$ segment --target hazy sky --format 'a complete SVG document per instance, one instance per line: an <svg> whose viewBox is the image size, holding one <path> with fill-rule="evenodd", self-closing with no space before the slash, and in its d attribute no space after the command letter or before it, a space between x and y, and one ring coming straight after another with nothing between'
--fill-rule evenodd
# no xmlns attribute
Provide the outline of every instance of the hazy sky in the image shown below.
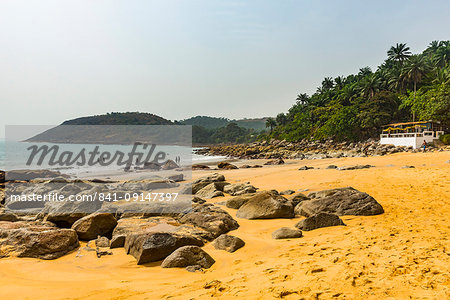
<svg viewBox="0 0 450 300"><path fill-rule="evenodd" d="M283 0L261 1L218 1L210 0L162 1L114 0L40 1L0 0L0 126L7 124L58 124L67 119L115 111L133 111L150 112L169 119L182 119L197 115L207 115L234 118L272 116L288 110L299 92L312 93L325 76L345 75L356 72L363 66L375 67L382 62L389 47L397 42L406 42L413 52L422 51L430 41L450 39L450 0L436 1L293 1Z"/></svg>

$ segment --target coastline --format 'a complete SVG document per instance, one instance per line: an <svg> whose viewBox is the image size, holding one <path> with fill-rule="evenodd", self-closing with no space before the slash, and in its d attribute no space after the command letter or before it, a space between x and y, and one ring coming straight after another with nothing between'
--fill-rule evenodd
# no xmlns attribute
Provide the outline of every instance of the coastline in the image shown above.
<svg viewBox="0 0 450 300"><path fill-rule="evenodd" d="M331 158L316 160L286 160L285 164L254 169L220 170L193 170L193 179L215 172L223 174L230 183L248 182L261 189L316 191L331 188L350 186L372 195L386 209L384 214L370 217L354 216L342 217L347 226L318 229L304 234L301 239L273 240L270 236L271 232L283 226L291 227L301 219L248 220L236 218L236 210L220 206L239 222L240 228L229 233L243 239L247 245L234 253L216 250L208 243L204 248L217 262L203 273L190 273L183 269L161 269L159 262L138 266L132 256L126 254L123 249L112 249L113 255L100 258L89 252L78 258L76 251L52 261L24 258L4 258L0 260L0 274L2 278L0 298L22 298L73 299L82 298L95 299L101 297L111 299L171 298L180 299L190 298L203 299L214 297L229 298L240 296L255 298L335 298L424 298L443 299L449 296L449 277L446 271L449 264L449 230L447 217L450 213L449 190L450 151L423 153L399 153L383 156ZM368 169L343 171L325 168L331 164L342 166L369 164L375 167ZM261 164L267 160L241 160L233 163L239 166L243 164ZM230 196L213 198L207 202L221 202ZM304 171L297 170L304 165L316 168ZM411 164L414 168L401 168Z"/></svg>

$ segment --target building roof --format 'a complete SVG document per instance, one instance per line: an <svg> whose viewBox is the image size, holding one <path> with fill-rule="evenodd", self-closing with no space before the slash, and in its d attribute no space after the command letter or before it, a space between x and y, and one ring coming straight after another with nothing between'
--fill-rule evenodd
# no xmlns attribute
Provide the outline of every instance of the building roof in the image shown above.
<svg viewBox="0 0 450 300"><path fill-rule="evenodd" d="M399 123L395 123L384 125L385 126L394 126L411 125L415 125L415 124L417 125L429 123L437 123L439 122L427 121L419 121L417 122L407 122Z"/></svg>

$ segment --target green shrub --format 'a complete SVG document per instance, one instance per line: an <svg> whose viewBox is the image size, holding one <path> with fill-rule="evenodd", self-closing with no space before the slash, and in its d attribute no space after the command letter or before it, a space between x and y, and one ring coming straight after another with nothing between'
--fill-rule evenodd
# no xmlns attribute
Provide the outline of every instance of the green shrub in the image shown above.
<svg viewBox="0 0 450 300"><path fill-rule="evenodd" d="M446 145L449 145L450 143L450 134L444 134L446 135L442 135L438 138Z"/></svg>

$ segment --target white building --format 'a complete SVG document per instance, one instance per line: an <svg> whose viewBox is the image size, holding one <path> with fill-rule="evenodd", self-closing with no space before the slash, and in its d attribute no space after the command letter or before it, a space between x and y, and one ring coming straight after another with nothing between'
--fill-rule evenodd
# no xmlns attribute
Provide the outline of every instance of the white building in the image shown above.
<svg viewBox="0 0 450 300"><path fill-rule="evenodd" d="M410 146L414 148L414 149L419 148L423 145L424 141L427 143L432 143L434 139L439 139L440 136L444 134L443 129L439 122L427 121L423 121L421 122L413 122L399 123L389 124L384 126L383 132L380 136L380 144L391 144L395 146Z"/></svg>

